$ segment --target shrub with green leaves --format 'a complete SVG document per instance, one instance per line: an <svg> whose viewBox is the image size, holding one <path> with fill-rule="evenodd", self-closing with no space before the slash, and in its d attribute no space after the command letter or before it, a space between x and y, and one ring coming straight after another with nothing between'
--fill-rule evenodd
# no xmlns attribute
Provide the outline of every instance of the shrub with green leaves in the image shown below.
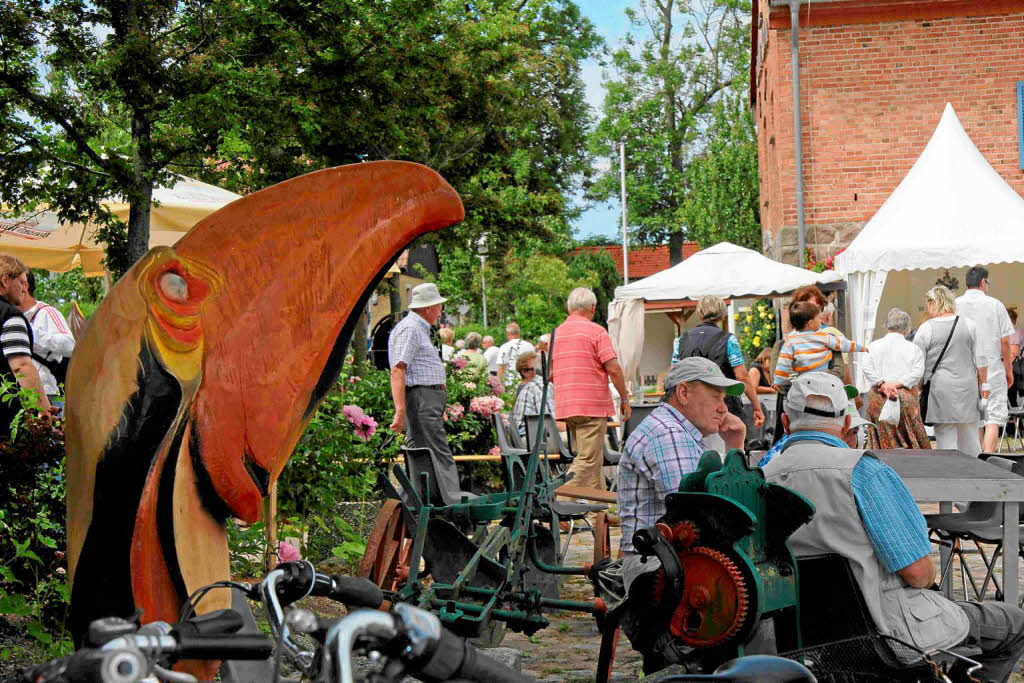
<svg viewBox="0 0 1024 683"><path fill-rule="evenodd" d="M742 350L747 360L752 361L762 349L772 346L777 338L777 330L774 311L771 301L767 299L762 299L749 306L741 307L738 312L734 314L738 339Z"/></svg>

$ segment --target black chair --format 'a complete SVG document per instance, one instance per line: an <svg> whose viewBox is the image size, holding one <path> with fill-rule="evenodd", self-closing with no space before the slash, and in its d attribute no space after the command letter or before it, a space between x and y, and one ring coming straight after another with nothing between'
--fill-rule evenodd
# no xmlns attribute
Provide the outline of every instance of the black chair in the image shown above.
<svg viewBox="0 0 1024 683"><path fill-rule="evenodd" d="M632 432L653 410L657 408L659 404L642 404L640 405L631 405L631 416L626 422L623 428L622 441L624 443Z"/></svg>
<svg viewBox="0 0 1024 683"><path fill-rule="evenodd" d="M553 417L549 415L544 415L544 433L541 451L549 456L549 463L553 463L558 471L564 471L566 465L572 462L575 456L571 449L571 436L567 434L567 442L563 442ZM538 426L542 416L534 415L525 417L527 426L526 435L526 446L529 451L538 433ZM556 460L550 458L555 455L560 457Z"/></svg>
<svg viewBox="0 0 1024 683"><path fill-rule="evenodd" d="M494 427L499 448L503 454L508 453L514 453L521 456L528 454L528 449L515 445L512 440L512 434L518 435L518 431L515 426L510 421L507 425L505 420L511 417L507 414L494 414L492 417L492 423Z"/></svg>
<svg viewBox="0 0 1024 683"><path fill-rule="evenodd" d="M915 648L879 633L846 558L835 553L798 558L799 589L800 593L799 626L802 642L798 649L795 644L795 630L792 623L776 621L776 634L779 652L788 658L799 661L809 668L820 682L831 681L905 681L932 680L930 667ZM981 653L978 649L954 648L947 658L939 657L945 662Z"/></svg>
<svg viewBox="0 0 1024 683"><path fill-rule="evenodd" d="M990 582L994 587L997 601L1002 599L1002 590L994 574L997 560L1002 550L1002 529L1003 515L1002 504L994 502L970 502L965 511L958 513L944 513L924 515L930 531L943 543L951 544L951 553L944 567L940 567L940 586L952 569L954 557L958 560L961 571L961 581L965 601L972 598L968 594L968 581L974 593L974 599L983 600ZM987 571L980 587L969 567L963 546L964 541L972 541ZM986 454L986 462L1010 471L1014 471L1015 463L1006 458ZM991 557L986 555L982 544L995 545Z"/></svg>
<svg viewBox="0 0 1024 683"><path fill-rule="evenodd" d="M430 505L440 507L446 504L442 495L439 485L431 449L426 447L417 448L409 447L402 447L407 475L421 501L425 501ZM467 498L471 500L477 498L477 494L460 490L454 494L457 499ZM425 472L427 476L427 488L423 489L422 476Z"/></svg>

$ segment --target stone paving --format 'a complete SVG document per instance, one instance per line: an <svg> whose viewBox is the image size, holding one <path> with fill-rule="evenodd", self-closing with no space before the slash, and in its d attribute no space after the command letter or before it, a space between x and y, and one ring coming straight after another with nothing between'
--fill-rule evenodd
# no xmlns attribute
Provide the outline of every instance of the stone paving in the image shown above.
<svg viewBox="0 0 1024 683"><path fill-rule="evenodd" d="M591 616L579 613L547 611L551 626L529 638L517 633L508 633L502 645L520 649L522 653L522 670L539 681L585 682L593 681L600 647L600 635ZM642 662L625 637L620 636L616 653L613 681L636 681L642 677ZM576 565L593 562L593 539L589 533L581 533L574 536L565 564ZM567 579L562 589L562 597L577 600L587 600L593 597L591 586L585 578L573 576ZM969 565L975 576L984 577L981 559L976 553L968 554ZM957 570L954 579L955 598L960 600L960 574ZM617 553L619 540L618 529L613 529L612 546ZM921 505L922 511L928 513L938 512L938 505ZM1024 683L1024 675L1017 673L1010 677L1011 683ZM995 574L1002 585L1001 568L997 567ZM933 557L938 568L938 545ZM990 547L986 547L986 553L990 555ZM987 597L992 597L991 588Z"/></svg>

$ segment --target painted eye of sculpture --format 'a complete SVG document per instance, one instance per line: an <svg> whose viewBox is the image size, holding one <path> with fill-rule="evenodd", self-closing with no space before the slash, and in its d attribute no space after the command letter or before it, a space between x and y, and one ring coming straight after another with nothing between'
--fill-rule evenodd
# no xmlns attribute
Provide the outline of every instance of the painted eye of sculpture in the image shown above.
<svg viewBox="0 0 1024 683"><path fill-rule="evenodd" d="M167 272L160 277L159 285L162 292L168 299L179 302L184 302L188 300L189 293L187 284L184 278L177 274L172 272Z"/></svg>

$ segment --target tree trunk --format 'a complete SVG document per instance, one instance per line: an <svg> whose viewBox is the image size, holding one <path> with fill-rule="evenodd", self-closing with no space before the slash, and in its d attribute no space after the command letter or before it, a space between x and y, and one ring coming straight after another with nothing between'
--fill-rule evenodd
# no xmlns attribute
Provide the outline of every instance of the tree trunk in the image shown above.
<svg viewBox="0 0 1024 683"><path fill-rule="evenodd" d="M680 230L669 234L669 250L670 266L676 265L683 260L682 249L685 240L685 236Z"/></svg>
<svg viewBox="0 0 1024 683"><path fill-rule="evenodd" d="M127 243L127 250L129 265L134 264L146 254L149 248L153 183L149 176L152 165L152 154L151 139L152 131L150 120L137 109L132 118L133 173L135 186L129 199L130 204Z"/></svg>
<svg viewBox="0 0 1024 683"><path fill-rule="evenodd" d="M354 359L354 364L355 372L360 375L365 374L368 355L367 350L368 335L367 326L367 321L369 314L369 307L368 305L359 313L359 318L354 331L351 345L351 349Z"/></svg>

